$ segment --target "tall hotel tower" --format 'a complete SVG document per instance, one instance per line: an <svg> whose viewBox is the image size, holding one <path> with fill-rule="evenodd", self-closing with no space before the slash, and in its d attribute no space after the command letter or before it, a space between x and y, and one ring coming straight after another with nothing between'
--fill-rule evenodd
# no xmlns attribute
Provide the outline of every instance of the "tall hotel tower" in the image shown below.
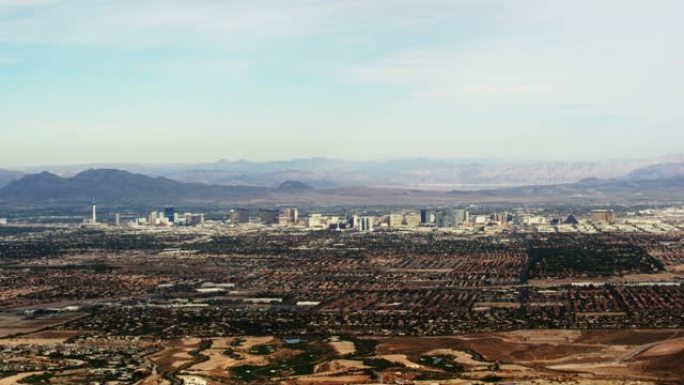
<svg viewBox="0 0 684 385"><path fill-rule="evenodd" d="M92 205L92 224L96 224L97 223L96 210L96 204L94 199L93 198Z"/></svg>

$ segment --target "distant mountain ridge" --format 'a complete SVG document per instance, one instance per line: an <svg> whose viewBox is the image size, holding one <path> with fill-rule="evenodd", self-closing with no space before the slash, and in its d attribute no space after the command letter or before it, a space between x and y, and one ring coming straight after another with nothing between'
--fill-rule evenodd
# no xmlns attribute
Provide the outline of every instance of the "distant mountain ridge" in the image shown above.
<svg viewBox="0 0 684 385"><path fill-rule="evenodd" d="M380 187L343 187L316 189L300 181L287 181L276 187L242 186L227 186L180 182L163 177L153 177L116 169L85 170L71 177L61 177L48 172L26 175L0 189L0 204L6 211L18 208L72 206L82 207L93 199L112 207L130 207L137 204L157 207L168 204L190 207L210 207L238 204L267 205L293 204L314 205L350 205L354 206L371 204L384 205L400 204L406 206L418 206L428 203L443 205L483 202L551 202L555 204L571 202L619 202L624 201L659 202L684 201L684 175L658 179L610 179L586 178L580 182L549 185L532 185L474 190L466 189L441 191Z"/></svg>
<svg viewBox="0 0 684 385"><path fill-rule="evenodd" d="M637 169L629 173L625 178L629 180L651 180L672 178L684 175L684 162L674 162L670 163L666 163L651 165L643 168Z"/></svg>
<svg viewBox="0 0 684 385"><path fill-rule="evenodd" d="M1 169L0 170L0 187L4 186L5 185L14 180L21 178L24 174L20 172L11 170Z"/></svg>
<svg viewBox="0 0 684 385"><path fill-rule="evenodd" d="M561 199L566 199L596 196L604 196L606 200L618 200L626 198L636 198L640 197L652 199L661 199L665 198L677 201L684 199L684 174L670 177L654 179L630 179L624 178L607 180L595 178L588 178L577 183L550 185L533 185L491 190L495 194L508 195L512 197L517 196L526 196L541 199L547 196L555 196ZM489 194L486 190L483 194Z"/></svg>
<svg viewBox="0 0 684 385"><path fill-rule="evenodd" d="M184 183L161 177L151 177L122 170L111 169L85 170L71 178L63 178L48 172L27 175L6 185L0 189L0 199L15 202L67 201L72 202L94 199L115 202L121 201L142 202L150 201L154 202L181 199L204 200L220 200L246 196L255 196L266 193L268 189L257 187L231 186L220 186Z"/></svg>
<svg viewBox="0 0 684 385"><path fill-rule="evenodd" d="M292 180L288 180L278 185L278 190L293 191L311 190L313 187L299 181Z"/></svg>
<svg viewBox="0 0 684 385"><path fill-rule="evenodd" d="M684 153L661 157L635 160L551 162L505 162L485 160L438 160L426 158L414 158L383 161L355 161L324 158L296 159L284 161L256 162L244 160L231 161L223 160L211 163L163 165L123 165L116 167L151 176L159 176L183 182L216 185L237 185L270 187L292 179L317 188L325 188L345 186L372 187L402 187L411 188L425 186L446 190L461 185L490 185L495 186L528 185L544 185L572 183L589 178L609 179L620 178L644 178L657 171L663 177L682 175L671 165L684 164ZM60 167L47 169L59 174L72 175L82 170L83 166ZM670 167L666 173L664 167Z"/></svg>

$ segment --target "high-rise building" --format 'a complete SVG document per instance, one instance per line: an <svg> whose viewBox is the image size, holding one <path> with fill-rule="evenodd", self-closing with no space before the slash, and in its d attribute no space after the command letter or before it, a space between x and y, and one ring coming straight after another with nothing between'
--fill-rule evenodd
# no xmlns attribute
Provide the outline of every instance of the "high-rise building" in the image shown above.
<svg viewBox="0 0 684 385"><path fill-rule="evenodd" d="M298 220L298 209L296 208L289 208L285 209L286 216L288 217L290 222L293 224L297 224Z"/></svg>
<svg viewBox="0 0 684 385"><path fill-rule="evenodd" d="M169 223L174 223L175 219L175 208L173 207L165 207L164 210L163 214L166 219L167 219Z"/></svg>
<svg viewBox="0 0 684 385"><path fill-rule="evenodd" d="M296 225L298 221L298 208L285 208L279 213L278 220L278 225Z"/></svg>
<svg viewBox="0 0 684 385"><path fill-rule="evenodd" d="M506 224L509 220L509 213L506 211L502 212L495 212L492 217L492 220L500 224Z"/></svg>
<svg viewBox="0 0 684 385"><path fill-rule="evenodd" d="M307 227L311 228L315 228L323 226L323 219L321 214L317 213L310 213L308 217L306 219L306 223Z"/></svg>
<svg viewBox="0 0 684 385"><path fill-rule="evenodd" d="M115 226L120 226L120 215L121 214L117 213L115 215Z"/></svg>
<svg viewBox="0 0 684 385"><path fill-rule="evenodd" d="M232 209L228 212L227 219L231 224L236 224L239 222L238 219L238 212Z"/></svg>
<svg viewBox="0 0 684 385"><path fill-rule="evenodd" d="M445 228L453 228L464 224L469 219L469 215L467 211L463 209L447 208L438 211L436 217L436 223L438 227Z"/></svg>
<svg viewBox="0 0 684 385"><path fill-rule="evenodd" d="M203 214L186 213L185 218L185 224L188 226L195 226L204 224L205 221L204 214Z"/></svg>
<svg viewBox="0 0 684 385"><path fill-rule="evenodd" d="M600 223L611 224L615 222L614 211L609 209L595 209L597 210L592 210L591 214L591 218L593 222Z"/></svg>
<svg viewBox="0 0 684 385"><path fill-rule="evenodd" d="M417 227L420 225L420 215L416 213L409 213L404 216L404 218L403 225L410 228Z"/></svg>
<svg viewBox="0 0 684 385"><path fill-rule="evenodd" d="M238 208L237 210L236 208L237 216L237 223L244 224L250 223L249 222L250 213L249 209L243 208Z"/></svg>
<svg viewBox="0 0 684 385"><path fill-rule="evenodd" d="M421 209L420 212L420 222L422 225L426 225L431 224L435 221L431 217L431 211L426 209Z"/></svg>
<svg viewBox="0 0 684 385"><path fill-rule="evenodd" d="M262 223L263 224L271 225L272 224L278 224L278 222L279 210L267 209L260 209L259 212L259 216Z"/></svg>
<svg viewBox="0 0 684 385"><path fill-rule="evenodd" d="M370 216L364 216L360 218L360 225L359 230L362 231L373 231L374 217Z"/></svg>
<svg viewBox="0 0 684 385"><path fill-rule="evenodd" d="M148 217L147 223L153 226L155 226L159 224L159 216L157 211L151 211Z"/></svg>
<svg viewBox="0 0 684 385"><path fill-rule="evenodd" d="M488 216L484 215L475 215L474 218L473 222L476 224L486 224L488 220Z"/></svg>
<svg viewBox="0 0 684 385"><path fill-rule="evenodd" d="M403 216L402 214L394 213L390 213L388 217L388 226L391 228L400 227L402 224L403 220Z"/></svg>
<svg viewBox="0 0 684 385"><path fill-rule="evenodd" d="M354 229L358 229L360 225L360 220L358 215L355 214L348 218L349 228Z"/></svg>

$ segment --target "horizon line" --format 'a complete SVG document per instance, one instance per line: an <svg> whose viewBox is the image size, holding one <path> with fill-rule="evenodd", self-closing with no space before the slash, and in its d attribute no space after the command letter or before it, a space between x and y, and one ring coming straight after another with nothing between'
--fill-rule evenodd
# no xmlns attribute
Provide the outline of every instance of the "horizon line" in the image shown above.
<svg viewBox="0 0 684 385"><path fill-rule="evenodd" d="M644 157L615 157L595 159L537 159L533 158L523 159L514 159L498 157L474 157L452 158L419 156L409 157L394 157L378 159L353 159L337 157L324 157L320 156L285 158L266 160L256 160L244 158L229 159L224 158L213 161L179 162L125 162L121 161L107 162L89 162L67 163L49 165L45 164L33 166L0 166L0 169L8 171L34 171L58 168L77 168L136 167L182 167L208 165L213 165L223 163L246 163L260 165L275 163L284 163L302 161L330 161L360 164L369 164L388 163L406 161L427 161L451 163L465 163L470 162L475 163L479 162L486 163L515 164L558 163L602 163L658 160L662 158L672 158L681 157L684 163L684 152L680 152Z"/></svg>

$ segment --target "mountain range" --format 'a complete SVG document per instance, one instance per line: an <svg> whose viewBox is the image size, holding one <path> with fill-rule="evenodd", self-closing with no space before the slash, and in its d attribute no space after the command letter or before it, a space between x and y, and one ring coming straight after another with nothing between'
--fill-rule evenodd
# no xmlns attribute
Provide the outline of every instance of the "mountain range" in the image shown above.
<svg viewBox="0 0 684 385"><path fill-rule="evenodd" d="M381 161L355 161L323 158L301 159L283 161L255 162L243 160L232 161L222 160L214 163L157 165L115 164L102 164L71 166L56 166L24 169L17 172L0 171L0 186L18 178L24 173L35 173L46 171L64 177L73 176L87 169L122 169L154 177L162 177L181 182L212 185L276 187L286 181L298 181L317 188L346 187L380 187L429 189L434 190L531 185L547 185L573 183L589 178L610 179L649 179L684 175L684 153L662 157L633 160L581 161L573 162L506 162L487 160L439 160L422 158Z"/></svg>
<svg viewBox="0 0 684 385"><path fill-rule="evenodd" d="M1 169L0 170L0 187L1 187L7 184L13 180L15 180L21 178L24 174L20 172L11 170Z"/></svg>
<svg viewBox="0 0 684 385"><path fill-rule="evenodd" d="M114 204L118 203L171 202L177 199L208 201L236 200L248 197L253 197L265 193L268 189L261 187L237 186L222 186L179 182L163 177L151 177L122 170L108 169L90 169L71 177L61 177L48 172L26 175L9 183L0 190L0 200L9 202L22 203L51 202L55 203L88 201L94 199Z"/></svg>
<svg viewBox="0 0 684 385"><path fill-rule="evenodd" d="M525 202L529 203L616 202L667 202L684 200L684 175L670 176L656 179L634 178L599 179L591 178L573 183L546 185L533 185L479 189L461 189L442 191L418 189L380 187L348 187L314 188L300 181L288 180L276 187L250 186L231 186L181 182L162 177L152 177L123 170L107 169L94 169L84 171L70 177L63 177L47 172L26 175L0 188L0 208L7 210L19 207L50 207L63 206L86 207L93 198L109 207L127 207L144 205L152 207L170 204L197 207L214 207L238 204L243 205L302 204L311 205L422 205L431 204Z"/></svg>

